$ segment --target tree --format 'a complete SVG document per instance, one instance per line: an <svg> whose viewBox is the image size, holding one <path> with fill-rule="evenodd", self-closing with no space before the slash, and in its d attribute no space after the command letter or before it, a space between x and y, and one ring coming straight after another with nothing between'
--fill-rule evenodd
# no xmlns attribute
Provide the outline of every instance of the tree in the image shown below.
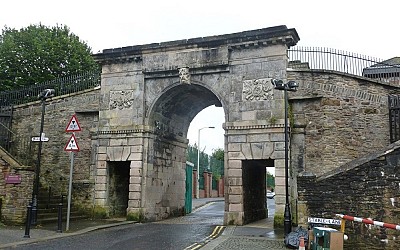
<svg viewBox="0 0 400 250"><path fill-rule="evenodd" d="M187 154L187 161L192 162L195 166L196 170L197 169L197 165L198 149L196 144L192 146L190 145L188 145ZM205 151L200 151L199 158L200 164L199 171L200 175L208 168L209 164L209 155L204 152Z"/></svg>
<svg viewBox="0 0 400 250"><path fill-rule="evenodd" d="M267 171L267 178L266 182L267 188L274 189L275 189L275 178L272 174Z"/></svg>
<svg viewBox="0 0 400 250"><path fill-rule="evenodd" d="M63 26L47 27L40 24L38 25L31 25L25 28L18 30L6 27L5 26L0 37L0 91L16 89L55 79L61 77L79 73L83 71L95 70L100 69L92 56L91 49L85 42L80 41L79 37L72 33L67 26Z"/></svg>
<svg viewBox="0 0 400 250"><path fill-rule="evenodd" d="M214 177L217 181L222 176L224 175L224 150L219 148L219 149L214 150L210 158L210 164L213 175L213 179Z"/></svg>

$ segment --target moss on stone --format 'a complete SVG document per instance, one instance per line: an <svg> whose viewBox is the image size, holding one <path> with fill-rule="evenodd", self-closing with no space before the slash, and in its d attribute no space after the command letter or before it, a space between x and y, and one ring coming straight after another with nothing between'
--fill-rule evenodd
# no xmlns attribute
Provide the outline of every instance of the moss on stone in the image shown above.
<svg viewBox="0 0 400 250"><path fill-rule="evenodd" d="M95 206L92 211L92 218L97 219L104 219L109 217L109 214L106 208L99 206Z"/></svg>
<svg viewBox="0 0 400 250"><path fill-rule="evenodd" d="M134 211L128 212L128 213L126 217L128 221L131 221L144 222L145 218L143 211L143 210L140 209L139 211Z"/></svg>
<svg viewBox="0 0 400 250"><path fill-rule="evenodd" d="M274 228L283 228L284 226L284 218L283 214L275 214L274 217Z"/></svg>

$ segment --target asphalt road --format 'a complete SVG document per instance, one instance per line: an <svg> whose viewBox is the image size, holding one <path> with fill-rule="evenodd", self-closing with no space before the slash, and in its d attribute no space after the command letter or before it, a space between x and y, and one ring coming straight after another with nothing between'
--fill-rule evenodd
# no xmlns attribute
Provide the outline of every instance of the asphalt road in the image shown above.
<svg viewBox="0 0 400 250"><path fill-rule="evenodd" d="M139 224L133 224L99 230L75 236L67 237L26 245L19 246L12 249L61 249L115 249L119 250L130 249L144 249L148 250L171 249L183 249L188 248L192 245L202 241L212 234L215 227L223 225L223 218L224 202L216 202L205 206L189 215L170 219L159 222Z"/></svg>

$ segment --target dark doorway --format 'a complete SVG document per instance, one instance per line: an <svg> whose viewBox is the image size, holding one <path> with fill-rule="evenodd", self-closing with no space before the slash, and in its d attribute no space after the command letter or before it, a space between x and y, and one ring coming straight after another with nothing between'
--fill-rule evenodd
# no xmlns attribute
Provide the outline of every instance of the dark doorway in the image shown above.
<svg viewBox="0 0 400 250"><path fill-rule="evenodd" d="M122 162L114 161L116 162L108 162L109 178L109 194L110 216L126 216L126 211L128 206L129 192L130 167L130 161L126 161Z"/></svg>
<svg viewBox="0 0 400 250"><path fill-rule="evenodd" d="M271 166L271 161L267 160L246 160L242 162L242 169L243 191L244 220L244 224L246 224L263 219L267 217L266 202L266 167ZM273 160L272 163L273 166Z"/></svg>

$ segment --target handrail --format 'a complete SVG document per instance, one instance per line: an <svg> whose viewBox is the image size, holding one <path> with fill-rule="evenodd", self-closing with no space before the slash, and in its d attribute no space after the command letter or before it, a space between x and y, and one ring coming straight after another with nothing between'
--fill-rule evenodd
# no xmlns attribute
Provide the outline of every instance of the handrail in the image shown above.
<svg viewBox="0 0 400 250"><path fill-rule="evenodd" d="M296 46L288 49L289 68L297 69L316 70L327 70L340 72L369 78L390 83L400 84L400 58L396 57L386 60L345 51L330 48L318 47L306 47Z"/></svg>

